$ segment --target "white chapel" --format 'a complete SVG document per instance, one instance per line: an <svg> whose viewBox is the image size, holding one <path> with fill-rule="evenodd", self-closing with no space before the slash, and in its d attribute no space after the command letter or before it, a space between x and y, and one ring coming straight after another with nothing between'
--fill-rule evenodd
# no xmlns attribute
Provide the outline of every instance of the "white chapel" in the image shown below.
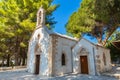
<svg viewBox="0 0 120 80"><path fill-rule="evenodd" d="M37 15L37 23L36 28L33 33L29 42L28 53L27 68L28 72L36 74L43 76L56 76L73 73L76 74L81 74L96 75L100 75L100 73L110 70L111 68L110 50L103 47L99 45L94 44L83 38L77 40L74 38L70 37L66 35L61 35L63 34L56 33L48 29L45 25L45 11L42 7L38 10Z"/></svg>

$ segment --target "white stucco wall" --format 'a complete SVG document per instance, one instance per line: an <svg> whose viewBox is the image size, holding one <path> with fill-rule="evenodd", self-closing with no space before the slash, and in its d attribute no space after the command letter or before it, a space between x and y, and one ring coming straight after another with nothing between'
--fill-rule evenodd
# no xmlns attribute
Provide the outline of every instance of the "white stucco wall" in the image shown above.
<svg viewBox="0 0 120 80"><path fill-rule="evenodd" d="M34 67L35 68L34 64L35 66L35 56L34 58L35 54L34 56L34 50L36 42L34 39L34 42L30 42L29 45L28 55L27 66L28 72L33 73L34 73L34 69L35 71Z"/></svg>
<svg viewBox="0 0 120 80"><path fill-rule="evenodd" d="M54 63L54 74L57 75L62 75L66 73L72 73L72 49L71 49L76 43L76 41L70 40L65 38L59 37L58 38L56 49L56 52L54 56L55 56ZM63 52L65 55L66 60L65 58L66 61L66 65L64 66L62 66L61 62L61 58Z"/></svg>
<svg viewBox="0 0 120 80"><path fill-rule="evenodd" d="M82 48L86 49L88 53L87 52L88 56L88 64L89 74L94 75L95 75L95 66L94 62L95 64L94 59L93 48L94 46L90 43L84 39L81 39L73 49L72 51L73 53L73 72L76 73L81 73L80 70L80 60L79 59L81 58L79 58L81 54L80 52Z"/></svg>
<svg viewBox="0 0 120 80"><path fill-rule="evenodd" d="M35 53L34 52L36 51L34 51L36 43L38 42L41 47L41 52L39 53L36 54L40 54L40 67L39 71L40 69L39 74L42 75L49 76L50 75L49 60L48 61L49 57L49 53L50 49L49 50L50 46L49 46L51 43L52 42L48 40L50 40L50 37L48 33L47 32L45 27L41 28L40 28L36 30L35 31L29 43L28 58L28 62L27 69L28 67L28 72L34 73L35 71L34 72L35 68ZM37 37L38 39L38 34L40 34L40 38L38 41Z"/></svg>

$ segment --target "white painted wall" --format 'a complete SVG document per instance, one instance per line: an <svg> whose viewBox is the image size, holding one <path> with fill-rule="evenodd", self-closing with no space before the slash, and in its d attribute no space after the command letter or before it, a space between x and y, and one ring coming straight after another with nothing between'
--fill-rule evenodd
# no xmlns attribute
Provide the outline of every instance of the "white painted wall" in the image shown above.
<svg viewBox="0 0 120 80"><path fill-rule="evenodd" d="M34 67L35 64L35 56L34 58L35 54L34 56L34 50L36 42L37 41L31 41L29 44L28 57L27 66L28 72L33 73L34 73L35 68L34 70L35 66Z"/></svg>
<svg viewBox="0 0 120 80"><path fill-rule="evenodd" d="M88 60L89 74L91 75L95 75L95 66L94 62L95 64L94 59L93 48L94 46L90 43L84 39L81 39L73 49L72 51L73 53L73 72L76 73L81 73L80 70L80 62L79 58L81 54L80 52L82 48L85 48L87 50L88 54Z"/></svg>
<svg viewBox="0 0 120 80"><path fill-rule="evenodd" d="M28 67L28 72L34 73L35 67L35 55L34 51L35 53L34 49L37 42L38 42L41 47L41 51L43 51L37 54L40 54L40 70L39 74L42 75L49 76L50 75L49 71L50 73L49 63L49 59L48 61L49 55L49 50L51 42L50 40L49 42L50 38L50 37L45 27L41 28L40 28L36 30L35 31L31 39L29 45L28 58L28 62L27 69ZM40 38L38 41L37 37L39 33L40 34Z"/></svg>

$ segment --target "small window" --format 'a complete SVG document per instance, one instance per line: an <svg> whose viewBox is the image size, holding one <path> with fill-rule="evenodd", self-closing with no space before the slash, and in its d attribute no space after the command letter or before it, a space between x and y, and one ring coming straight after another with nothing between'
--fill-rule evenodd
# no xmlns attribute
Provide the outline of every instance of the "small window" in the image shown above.
<svg viewBox="0 0 120 80"><path fill-rule="evenodd" d="M40 34L38 34L37 38L38 36L38 40L40 38Z"/></svg>
<svg viewBox="0 0 120 80"><path fill-rule="evenodd" d="M103 60L105 66L106 64L106 57L104 52L103 54Z"/></svg>
<svg viewBox="0 0 120 80"><path fill-rule="evenodd" d="M39 17L41 23L41 19L42 15L41 17L41 12L40 10Z"/></svg>
<svg viewBox="0 0 120 80"><path fill-rule="evenodd" d="M61 59L62 57L61 61L62 59L61 63L62 61L62 66L66 65L65 56L65 54L63 52Z"/></svg>

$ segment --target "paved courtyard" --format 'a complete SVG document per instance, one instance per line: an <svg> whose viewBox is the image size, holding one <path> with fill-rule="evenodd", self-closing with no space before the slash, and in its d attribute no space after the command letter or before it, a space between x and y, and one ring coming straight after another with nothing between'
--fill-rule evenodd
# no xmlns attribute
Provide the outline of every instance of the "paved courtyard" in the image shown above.
<svg viewBox="0 0 120 80"><path fill-rule="evenodd" d="M82 74L76 75L73 74L59 77L42 77L38 75L36 75L29 73L25 70L19 70L17 71L12 71L0 72L0 80L120 80L118 79L113 77L105 76L97 76L83 75Z"/></svg>

